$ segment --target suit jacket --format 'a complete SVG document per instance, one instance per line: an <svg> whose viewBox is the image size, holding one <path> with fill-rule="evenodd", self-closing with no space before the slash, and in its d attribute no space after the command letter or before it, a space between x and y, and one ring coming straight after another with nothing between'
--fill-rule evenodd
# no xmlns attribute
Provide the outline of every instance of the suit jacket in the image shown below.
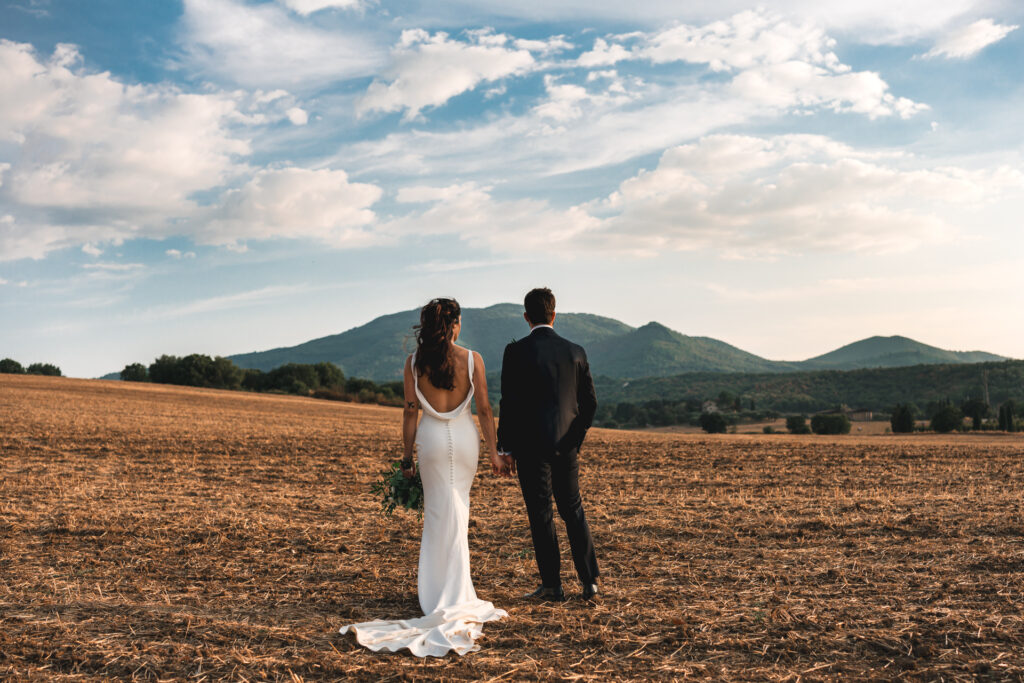
<svg viewBox="0 0 1024 683"><path fill-rule="evenodd" d="M497 436L499 450L509 452L517 458L531 451L539 455L568 453L579 449L593 421L597 405L596 394L585 351L582 347L563 338L550 328L537 328L524 338L509 344L505 349L502 369L500 409Z"/></svg>

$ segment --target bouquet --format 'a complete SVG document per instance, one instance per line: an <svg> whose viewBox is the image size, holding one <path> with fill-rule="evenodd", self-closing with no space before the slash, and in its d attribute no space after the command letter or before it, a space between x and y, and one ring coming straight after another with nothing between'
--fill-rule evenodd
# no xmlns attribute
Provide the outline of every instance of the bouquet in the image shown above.
<svg viewBox="0 0 1024 683"><path fill-rule="evenodd" d="M418 469L413 477L407 478L402 473L400 461L394 461L389 467L381 472L378 479L371 488L371 493L380 497L381 501L381 515L391 516L397 507L402 507L408 510L415 510L422 516L424 503L422 482Z"/></svg>

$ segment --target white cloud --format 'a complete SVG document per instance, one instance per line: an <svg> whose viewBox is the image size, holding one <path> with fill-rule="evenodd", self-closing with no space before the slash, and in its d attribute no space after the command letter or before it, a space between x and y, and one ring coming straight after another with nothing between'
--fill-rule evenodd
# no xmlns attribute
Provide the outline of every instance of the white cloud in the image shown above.
<svg viewBox="0 0 1024 683"><path fill-rule="evenodd" d="M238 245L248 239L291 238L312 238L337 247L359 247L379 242L381 237L368 229L377 217L370 208L382 196L382 190L375 185L349 182L345 171L326 169L313 170L293 167L259 170L244 186L226 192L215 207L204 213L191 232L193 239L202 244Z"/></svg>
<svg viewBox="0 0 1024 683"><path fill-rule="evenodd" d="M561 209L539 200L496 200L492 189L469 183L441 187L413 186L399 191L399 202L430 205L379 225L379 231L398 237L438 234L454 234L469 244L509 255L537 249L556 254L582 254L592 250L646 256L677 250L710 250L721 256L736 258L768 258L787 253L842 252L896 252L956 238L967 225L963 220L979 206L1012 193L1024 193L1024 173L1008 168L977 172L958 168L918 168L912 158L895 151L860 151L820 135L788 135L769 138L717 134L664 152L655 170L641 172L625 181L609 197Z"/></svg>
<svg viewBox="0 0 1024 683"><path fill-rule="evenodd" d="M359 9L363 4L361 0L281 0L282 3L291 10L304 16L329 8L344 9Z"/></svg>
<svg viewBox="0 0 1024 683"><path fill-rule="evenodd" d="M115 263L108 262L104 263L96 263L84 264L82 267L86 269L101 271L120 272L125 272L139 270L145 267L143 263Z"/></svg>
<svg viewBox="0 0 1024 683"><path fill-rule="evenodd" d="M309 119L308 114L306 111L298 107L293 107L287 110L286 115L291 123L297 126L302 126L307 124Z"/></svg>
<svg viewBox="0 0 1024 683"><path fill-rule="evenodd" d="M404 31L399 42L392 51L392 62L383 75L384 80L374 80L357 106L357 113L362 114L374 111L388 112L406 110L405 118L409 120L416 117L423 108L440 106L456 95L473 89L482 82L490 82L529 71L535 67L535 61L528 49L507 49L508 36L487 31L469 32L469 42L451 40L446 33L439 32L432 35L422 29Z"/></svg>
<svg viewBox="0 0 1024 683"><path fill-rule="evenodd" d="M75 47L61 44L48 59L40 59L30 45L0 41L0 69L5 75L0 82L0 135L17 151L6 165L0 197L12 212L0 224L0 259L39 257L56 247L107 242L142 235L162 236L167 216L188 215L195 207L191 194L226 182L241 170L238 159L250 153L249 143L235 135L240 115L235 99L225 94L190 94L169 86L125 85L105 73L91 73L71 68L81 60Z"/></svg>
<svg viewBox="0 0 1024 683"><path fill-rule="evenodd" d="M529 39L517 39L512 42L517 49L540 53L543 57L554 53L573 48L575 46L566 39L564 35L556 35L543 40Z"/></svg>
<svg viewBox="0 0 1024 683"><path fill-rule="evenodd" d="M277 298L310 291L311 287L307 285L282 285L263 287L233 294L210 297L193 301L178 305L150 309L142 315L144 319L151 320L156 320L181 317L190 315L220 311L259 304Z"/></svg>
<svg viewBox="0 0 1024 683"><path fill-rule="evenodd" d="M624 3L617 0L519 0L515 3L504 0L436 0L429 4L429 14L413 15L413 20L424 21L431 19L438 25L451 25L456 22L487 21L489 17L497 16L536 22L552 21L577 22L584 16L591 25L620 21L642 28L662 26L668 22L702 23L748 9L753 3L748 0L690 0L684 3L677 0L646 0L641 3ZM824 2L820 0L766 0L755 4L782 14L801 17L832 30L856 36L861 42L906 44L934 34L956 18L992 7L992 0L903 0L897 3L890 0L860 0L856 2Z"/></svg>
<svg viewBox="0 0 1024 683"><path fill-rule="evenodd" d="M175 259L192 259L196 258L195 252L191 251L183 252L177 249L169 249L165 251L165 254Z"/></svg>
<svg viewBox="0 0 1024 683"><path fill-rule="evenodd" d="M661 249L714 249L722 254L743 257L819 251L902 251L924 243L946 241L956 234L959 227L946 219L951 207L971 206L1024 188L1024 175L1010 168L978 172L955 168L903 168L893 156L866 155L819 136L782 136L768 139L739 136L711 136L696 143L666 150L654 171L645 171L626 181L608 199L589 208L607 216L600 232L589 238L610 248L652 253Z"/></svg>
<svg viewBox="0 0 1024 683"><path fill-rule="evenodd" d="M907 118L928 107L890 94L884 80L875 72L855 72L841 62L833 50L835 43L820 26L809 22L797 23L763 11L743 11L729 18L704 25L681 24L649 34L637 33L617 37L614 44L598 37L592 50L580 56L577 62L584 66L608 65L627 60L645 60L655 64L682 62L707 65L712 71L736 73L731 83L735 94L758 103L782 109L824 107L837 111L849 111L875 117L895 114Z"/></svg>
<svg viewBox="0 0 1024 683"><path fill-rule="evenodd" d="M184 25L183 43L192 66L203 72L244 86L299 89L336 82L375 73L384 55L377 45L361 32L336 30L329 31L296 19L277 4L248 5L236 0L185 0L183 21ZM295 4L310 7L325 1L309 0Z"/></svg>
<svg viewBox="0 0 1024 683"><path fill-rule="evenodd" d="M98 256L102 254L103 250L99 248L94 245L88 243L81 246L81 250L85 253L92 256Z"/></svg>
<svg viewBox="0 0 1024 683"><path fill-rule="evenodd" d="M646 80L619 77L617 70L595 69L584 75L569 73L546 77L545 97L523 113L509 113L441 131L417 130L392 132L384 138L348 145L336 156L349 169L395 177L432 174L440 185L471 177L482 183L574 172L619 163L664 149L730 126L739 126L756 118L790 113L808 114L824 110L876 117L909 118L927 106L893 94L879 73L853 70L836 57L834 40L814 24L792 22L763 12L743 12L726 20L698 26L678 25L666 30L597 38L595 44L603 54L614 52L613 58L591 60L593 64L633 59L671 65L677 60L689 60L705 69L687 70L678 75L666 67Z"/></svg>
<svg viewBox="0 0 1024 683"><path fill-rule="evenodd" d="M988 18L976 21L969 25L951 32L941 38L934 47L922 56L926 58L943 57L950 59L965 59L975 55L986 47L1003 39L1011 32L1020 27L1016 25L998 24L993 20Z"/></svg>
<svg viewBox="0 0 1024 683"><path fill-rule="evenodd" d="M576 206L563 210L551 207L547 202L530 199L506 201L493 199L489 188L479 187L471 183L444 187L423 186L404 188L399 194L399 202L432 203L427 209L413 212L380 225L380 231L399 238L417 236L447 234L456 235L473 246L483 246L505 253L517 253L543 245L551 249L568 243L589 230L596 228L600 221Z"/></svg>

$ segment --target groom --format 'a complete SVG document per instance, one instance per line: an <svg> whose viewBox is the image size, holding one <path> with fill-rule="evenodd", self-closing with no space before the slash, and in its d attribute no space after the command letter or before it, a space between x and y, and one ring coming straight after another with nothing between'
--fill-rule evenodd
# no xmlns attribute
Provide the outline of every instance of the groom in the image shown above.
<svg viewBox="0 0 1024 683"><path fill-rule="evenodd" d="M559 514L565 523L576 571L583 586L582 598L590 601L599 593L596 581L599 575L594 546L582 506L578 478L578 453L596 411L596 394L583 348L559 336L552 327L555 319L555 297L548 288L532 289L525 297L525 318L531 327L530 335L506 346L502 368L500 411L497 439L499 452L514 460L527 510L535 553L542 584L530 597L560 601L566 599L561 585L559 548L553 518L551 499L553 494Z"/></svg>

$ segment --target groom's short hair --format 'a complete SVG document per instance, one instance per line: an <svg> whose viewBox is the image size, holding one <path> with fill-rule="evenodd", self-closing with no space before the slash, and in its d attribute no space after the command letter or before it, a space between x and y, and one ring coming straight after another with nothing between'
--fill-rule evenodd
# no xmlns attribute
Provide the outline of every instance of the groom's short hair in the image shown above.
<svg viewBox="0 0 1024 683"><path fill-rule="evenodd" d="M528 292L524 299L524 304L526 315L530 322L535 325L546 324L550 324L554 316L555 310L555 297L551 290L547 288L535 288Z"/></svg>

